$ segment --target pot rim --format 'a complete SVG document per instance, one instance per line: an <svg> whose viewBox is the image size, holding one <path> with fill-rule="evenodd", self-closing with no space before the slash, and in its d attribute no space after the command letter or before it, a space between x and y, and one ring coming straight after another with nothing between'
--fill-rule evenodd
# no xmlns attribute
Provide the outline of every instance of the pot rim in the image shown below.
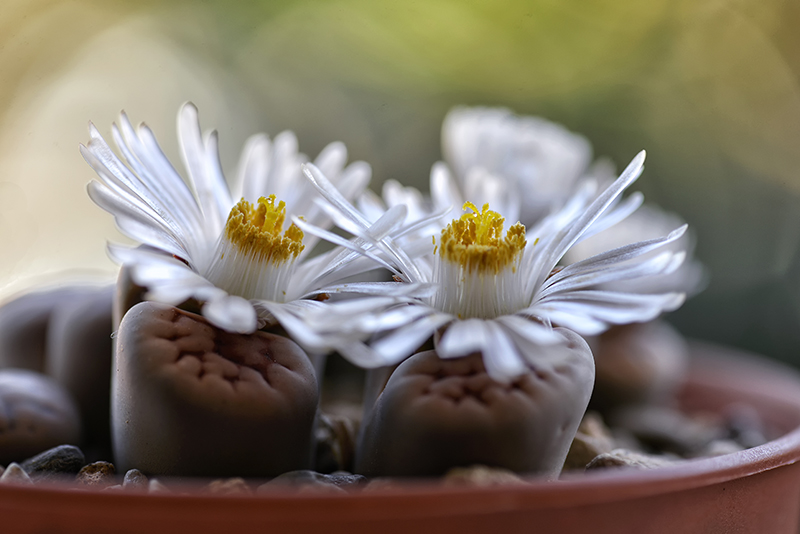
<svg viewBox="0 0 800 534"><path fill-rule="evenodd" d="M174 484L175 493L151 493L132 491L113 492L91 489L75 491L75 485L39 484L34 486L0 485L0 502L14 503L15 509L35 511L46 505L52 513L54 504L64 510L87 506L104 508L109 514L115 510L157 510L161 513L192 514L218 513L223 509L231 514L268 515L272 521L302 521L303 514L325 513L329 522L357 514L360 520L420 517L449 516L468 510L472 513L489 513L547 508L564 508L646 497L719 484L797 463L800 458L800 375L795 370L762 357L693 340L691 347L693 358L687 389L740 390L747 399L793 411L793 429L782 436L757 447L715 457L687 460L652 470L610 469L566 476L556 481L532 480L524 484L487 487L449 487L430 481L409 481L393 487L371 491L348 493L279 493L220 495L198 492L198 484Z"/></svg>

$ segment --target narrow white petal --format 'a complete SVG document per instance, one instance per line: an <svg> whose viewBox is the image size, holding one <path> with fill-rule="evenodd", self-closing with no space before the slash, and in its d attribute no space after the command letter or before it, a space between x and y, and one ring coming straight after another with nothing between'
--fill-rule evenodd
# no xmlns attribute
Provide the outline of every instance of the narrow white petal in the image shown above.
<svg viewBox="0 0 800 534"><path fill-rule="evenodd" d="M382 367L396 363L380 354L367 345L361 342L348 340L342 341L335 342L335 349L346 359L355 365L367 369Z"/></svg>
<svg viewBox="0 0 800 534"><path fill-rule="evenodd" d="M645 152L641 151L631 162L622 173L618 179L594 200L590 206L569 225L560 232L556 237L545 244L537 259L534 271L537 274L533 285L539 287L544 280L570 247L574 244L587 229L615 200L624 190L638 178L642 171L645 156Z"/></svg>
<svg viewBox="0 0 800 534"><path fill-rule="evenodd" d="M392 265L368 251L363 249L362 247L335 234L309 224L298 218L293 218L293 222L304 232L320 237L336 245L355 251L367 257L379 265L389 270L398 276L402 276L400 272ZM326 275L337 267L333 267L318 275L321 277Z"/></svg>
<svg viewBox="0 0 800 534"><path fill-rule="evenodd" d="M259 301L258 304L271 313L282 327L289 333L290 337L305 349L317 352L327 352L333 348L332 344L333 340L330 336L324 336L317 334L312 326L314 321L308 321L307 314L298 314L296 308L289 305L266 301Z"/></svg>
<svg viewBox="0 0 800 534"><path fill-rule="evenodd" d="M201 225L202 215L190 190L164 154L153 133L146 125L142 124L137 132L130 123L124 111L120 117L121 131L112 124L112 134L117 145L144 185L167 204L181 225Z"/></svg>
<svg viewBox="0 0 800 534"><path fill-rule="evenodd" d="M597 335L608 329L609 325L606 323L584 315L576 315L570 312L566 312L548 307L549 308L538 308L531 310L531 314L548 320L553 324L573 330L579 334L588 336Z"/></svg>
<svg viewBox="0 0 800 534"><path fill-rule="evenodd" d="M387 209L387 208L379 196L371 190L367 189L357 198L356 205L357 209L370 221L376 221Z"/></svg>
<svg viewBox="0 0 800 534"><path fill-rule="evenodd" d="M437 162L432 168L430 178L430 189L435 208L439 210L446 210L455 214L459 212L465 200L458 186L446 165L442 162Z"/></svg>
<svg viewBox="0 0 800 534"><path fill-rule="evenodd" d="M197 109L192 103L186 103L180 110L178 120L179 142L184 163L189 172L190 181L204 217L212 233L219 235L224 227L227 212L231 207L230 195L226 184L218 182L218 174L216 170L208 167L209 159L214 157L206 154L206 147L201 134Z"/></svg>
<svg viewBox="0 0 800 534"><path fill-rule="evenodd" d="M344 144L340 142L332 142L325 147L314 160L314 164L327 176L339 176L347 160L347 150Z"/></svg>
<svg viewBox="0 0 800 534"><path fill-rule="evenodd" d="M361 228L363 233L360 237L369 240L371 235L370 222L352 206L319 170L312 164L305 164L303 168L303 172L322 195L344 216ZM396 246L391 238L387 237L379 241L376 241L372 244L397 262L397 267L403 274L403 278L413 282L420 281L419 273L411 260L400 247Z"/></svg>
<svg viewBox="0 0 800 534"><path fill-rule="evenodd" d="M630 260L648 253L675 241L682 237L687 229L687 225L683 225L664 237L638 242L616 248L569 265L551 277L548 281L551 285L562 279L576 275L596 271L614 264Z"/></svg>
<svg viewBox="0 0 800 534"><path fill-rule="evenodd" d="M644 201L644 195L637 191L631 194L625 199L599 219L580 237L579 242L608 229L625 219L641 207Z"/></svg>
<svg viewBox="0 0 800 534"><path fill-rule="evenodd" d="M387 282L357 282L351 283L327 286L306 294L300 298L307 298L319 294L350 293L369 294L381 296L398 296L421 299L430 297L436 292L436 288L435 284L423 283Z"/></svg>
<svg viewBox="0 0 800 534"><path fill-rule="evenodd" d="M206 302L202 308L203 316L216 326L227 331L242 334L248 334L254 332L257 326L257 320L256 313L251 303L247 300L241 297L229 295L228 296Z"/></svg>
<svg viewBox="0 0 800 534"><path fill-rule="evenodd" d="M493 321L486 321L485 325L487 333L487 339L482 348L484 365L489 376L498 381L506 382L519 376L527 370L525 363L513 341L500 325Z"/></svg>
<svg viewBox="0 0 800 534"><path fill-rule="evenodd" d="M452 317L446 314L432 313L395 330L371 344L374 350L381 355L384 360L389 365L399 362L409 356L429 339L437 329L451 321Z"/></svg>
<svg viewBox="0 0 800 534"><path fill-rule="evenodd" d="M271 161L271 143L269 137L264 134L255 134L248 139L242 151L237 169L236 181L232 185L231 190L232 201L237 202L242 198L253 202L270 191L267 185Z"/></svg>
<svg viewBox="0 0 800 534"><path fill-rule="evenodd" d="M507 329L514 332L532 343L544 345L561 342L562 338L554 332L552 328L526 317L515 315L507 315L496 318L496 321Z"/></svg>
<svg viewBox="0 0 800 534"><path fill-rule="evenodd" d="M597 269L563 278L551 283L548 279L536 299L543 299L551 295L573 291L590 287L594 287L613 282L638 279L658 275L667 275L674 271L682 262L685 257L684 253L664 252L649 259L631 264Z"/></svg>
<svg viewBox="0 0 800 534"><path fill-rule="evenodd" d="M436 348L438 355L442 358L453 358L465 356L481 350L488 341L489 335L485 325L486 321L479 319L467 319L465 320L456 320L450 323L437 344Z"/></svg>
<svg viewBox="0 0 800 534"><path fill-rule="evenodd" d="M147 211L141 205L137 205L121 195L117 195L101 183L93 181L88 184L87 189L90 197L98 206L114 215L116 225L123 234L141 243L156 247L181 257L189 256L188 250L183 245L181 241L172 233L170 228L165 226L162 220Z"/></svg>

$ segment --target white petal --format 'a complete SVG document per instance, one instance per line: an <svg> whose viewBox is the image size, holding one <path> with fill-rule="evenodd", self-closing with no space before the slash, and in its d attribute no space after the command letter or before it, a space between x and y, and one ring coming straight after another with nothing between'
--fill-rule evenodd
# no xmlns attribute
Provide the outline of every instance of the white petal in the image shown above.
<svg viewBox="0 0 800 534"><path fill-rule="evenodd" d="M341 341L335 344L335 348L342 356L355 365L367 369L371 369L394 364L396 362L388 359L363 343L356 341Z"/></svg>
<svg viewBox="0 0 800 534"><path fill-rule="evenodd" d="M598 269L560 279L554 282L546 281L536 300L543 299L551 295L568 292L618 281L632 280L647 277L670 274L680 265L685 257L684 253L665 252L646 260L626 265L620 265Z"/></svg>
<svg viewBox="0 0 800 534"><path fill-rule="evenodd" d="M409 356L432 336L437 329L451 321L452 317L445 314L433 313L394 330L389 334L372 343L373 349L382 356L383 360L389 365L396 363Z"/></svg>
<svg viewBox="0 0 800 534"><path fill-rule="evenodd" d="M616 181L597 197L591 205L568 226L561 231L555 238L547 242L539 254L534 271L537 275L533 286L540 286L551 271L566 252L580 237L587 229L614 201L624 190L638 178L642 171L645 156L645 152L641 151L631 162Z"/></svg>
<svg viewBox="0 0 800 534"><path fill-rule="evenodd" d="M174 214L177 221L184 226L189 225L200 226L202 219L202 215L190 190L164 154L151 130L143 123L136 133L127 116L123 111L120 117L122 135L116 125L112 125L112 133L116 143L144 186L154 193Z"/></svg>
<svg viewBox="0 0 800 534"><path fill-rule="evenodd" d="M442 359L451 358L462 357L481 350L487 342L489 337L484 320L478 319L454 320L444 332L436 347L437 353Z"/></svg>
<svg viewBox="0 0 800 534"><path fill-rule="evenodd" d="M387 208L379 196L371 190L367 189L357 198L356 205L357 209L370 221L376 221L387 209Z"/></svg>
<svg viewBox="0 0 800 534"><path fill-rule="evenodd" d="M327 286L306 294L302 298L307 298L319 294L350 293L369 294L381 296L392 296L422 299L431 297L435 293L437 285L425 283L383 282L356 282L345 284Z"/></svg>
<svg viewBox="0 0 800 534"><path fill-rule="evenodd" d="M268 136L264 134L255 134L248 139L241 154L236 181L232 187L232 201L237 202L242 198L254 203L259 197L269 193L267 185L271 161L271 143Z"/></svg>
<svg viewBox="0 0 800 534"><path fill-rule="evenodd" d="M314 323L308 320L310 315L299 310L294 306L266 301L258 301L258 304L270 312L280 324L289 334L291 338L299 344L305 349L314 352L326 352L332 349L333 338L330 336L322 336L317 334L312 326ZM323 308L325 307L324 303L318 303ZM302 312L299 314L295 312Z"/></svg>
<svg viewBox="0 0 800 534"><path fill-rule="evenodd" d="M641 207L644 201L644 195L637 191L630 195L611 210L610 210L600 218L580 237L579 241L586 239L614 226L625 219Z"/></svg>
<svg viewBox="0 0 800 534"><path fill-rule="evenodd" d="M224 227L225 221L232 204L228 188L221 176L216 148L215 135L209 138L209 148L204 142L201 134L197 109L192 103L186 103L180 110L178 119L179 141L184 162L189 172L191 184L193 188L204 217L213 234L219 235Z"/></svg>
<svg viewBox="0 0 800 534"><path fill-rule="evenodd" d="M517 377L527 371L527 367L519 353L517 348L502 327L494 321L486 321L485 325L488 334L486 343L482 347L484 365L489 376L498 381L505 382Z"/></svg>
<svg viewBox="0 0 800 534"><path fill-rule="evenodd" d="M335 234L309 224L298 218L293 218L293 222L304 232L318 236L336 245L355 251L367 257L379 265L389 270L400 277L401 273L395 267L379 257L364 249L357 244L347 240ZM320 278L339 267L329 267L327 271L319 274Z"/></svg>
<svg viewBox="0 0 800 534"><path fill-rule="evenodd" d="M137 205L128 198L116 194L104 185L98 182L93 181L88 184L87 189L89 196L98 206L114 215L117 226L123 234L137 241L185 258L189 256L188 250L183 246L181 242L161 220L149 212L142 205Z"/></svg>
<svg viewBox="0 0 800 534"><path fill-rule="evenodd" d="M550 327L528 318L515 315L507 315L496 318L496 321L508 330L513 332L532 343L544 345L561 342L562 338L557 334Z"/></svg>
<svg viewBox="0 0 800 534"><path fill-rule="evenodd" d="M347 160L347 150L344 144L340 142L332 142L325 147L314 160L314 164L327 176L338 176L341 172Z"/></svg>
<svg viewBox="0 0 800 534"><path fill-rule="evenodd" d="M438 210L446 210L454 214L453 218L460 211L465 200L458 186L446 165L442 162L437 162L432 168L430 178L430 189L435 208Z"/></svg>
<svg viewBox="0 0 800 534"><path fill-rule="evenodd" d="M205 303L202 308L203 316L216 326L227 331L236 333L247 334L254 332L257 326L257 320L256 313L251 303L247 300L241 297L229 295L228 296L210 301Z"/></svg>
<svg viewBox="0 0 800 534"><path fill-rule="evenodd" d="M551 277L548 282L552 284L564 278L588 272L593 272L619 262L627 261L643 255L675 241L684 235L687 229L687 225L683 225L664 237L633 243L607 251L569 265Z"/></svg>

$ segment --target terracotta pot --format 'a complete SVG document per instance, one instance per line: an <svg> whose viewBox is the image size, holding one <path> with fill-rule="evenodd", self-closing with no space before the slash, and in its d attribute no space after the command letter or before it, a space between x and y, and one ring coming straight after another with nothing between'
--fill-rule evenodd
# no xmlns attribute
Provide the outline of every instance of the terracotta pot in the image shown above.
<svg viewBox="0 0 800 534"><path fill-rule="evenodd" d="M782 437L756 448L718 457L681 462L677 465L649 471L607 471L572 477L556 482L536 482L530 485L481 488L444 488L428 483L366 493L338 494L279 494L244 496L216 496L193 493L175 495L85 491L36 486L0 486L0 514L4 533L39 532L79 533L92 532L204 533L209 532L301 532L348 533L368 531L427 533L469 532L648 533L707 533L712 532L797 533L800 510L800 376L787 367L697 342L692 347L694 358L681 398L686 410L721 410L732 402L743 401L752 405L769 424L787 433Z"/></svg>

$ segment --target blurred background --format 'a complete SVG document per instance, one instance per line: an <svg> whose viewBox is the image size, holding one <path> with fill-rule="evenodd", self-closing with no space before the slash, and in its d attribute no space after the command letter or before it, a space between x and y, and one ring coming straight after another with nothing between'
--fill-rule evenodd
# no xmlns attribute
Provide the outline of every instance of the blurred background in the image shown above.
<svg viewBox="0 0 800 534"><path fill-rule="evenodd" d="M4 0L0 17L0 298L66 269L96 272L111 279L115 270L103 251L105 239L122 241L109 216L89 202L84 186L95 175L78 153L78 144L88 140L87 121L92 120L105 135L122 108L134 122L145 121L153 128L168 155L178 161L174 119L182 101L197 103L204 127L219 129L224 167L234 169L242 143L251 133L295 130L302 150L313 157L330 140L345 141L352 159L364 159L374 166L374 189L390 177L426 189L431 164L440 158L440 124L448 109L457 104L507 106L519 113L542 115L590 138L597 156L610 156L621 169L642 147L648 150L647 169L637 185L651 202L681 214L696 232L698 257L709 268L709 287L670 318L687 335L739 346L800 365L800 34L800 3L792 0L571 0L447 0L401 1L347 0L241 1Z"/></svg>

